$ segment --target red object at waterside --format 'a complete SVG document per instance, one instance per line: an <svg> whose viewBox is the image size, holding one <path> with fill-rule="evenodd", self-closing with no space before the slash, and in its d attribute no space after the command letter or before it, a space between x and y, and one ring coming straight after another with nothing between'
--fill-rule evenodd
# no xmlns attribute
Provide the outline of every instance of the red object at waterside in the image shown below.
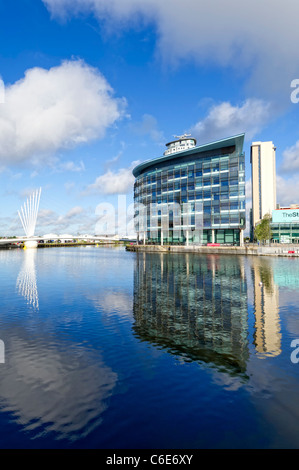
<svg viewBox="0 0 299 470"><path fill-rule="evenodd" d="M208 243L207 246L218 247L221 245L218 243Z"/></svg>
<svg viewBox="0 0 299 470"><path fill-rule="evenodd" d="M288 254L294 254L296 252L294 251L288 251Z"/></svg>

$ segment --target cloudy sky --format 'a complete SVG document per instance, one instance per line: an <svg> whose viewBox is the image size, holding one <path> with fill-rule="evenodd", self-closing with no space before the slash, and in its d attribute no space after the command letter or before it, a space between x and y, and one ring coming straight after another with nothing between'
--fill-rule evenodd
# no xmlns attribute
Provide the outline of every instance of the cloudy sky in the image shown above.
<svg viewBox="0 0 299 470"><path fill-rule="evenodd" d="M273 141L277 148L278 202L284 205L298 203L299 161L299 103L290 96L297 97L294 80L299 79L298 28L299 3L289 0L225 0L183 0L18 0L6 2L0 0L0 180L1 187L0 235L23 234L17 214L27 195L37 188L43 187L37 233L95 233L102 207L112 204L118 217L118 196L123 207L125 195L128 207L133 201L133 184L132 169L138 162L160 156L173 135L191 132L200 144L245 132L247 196L250 197L250 145L252 141Z"/></svg>

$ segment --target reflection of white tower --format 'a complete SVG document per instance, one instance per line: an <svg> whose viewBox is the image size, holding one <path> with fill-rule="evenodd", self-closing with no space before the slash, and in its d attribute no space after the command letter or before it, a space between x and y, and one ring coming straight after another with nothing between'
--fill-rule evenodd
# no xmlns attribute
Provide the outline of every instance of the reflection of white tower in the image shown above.
<svg viewBox="0 0 299 470"><path fill-rule="evenodd" d="M255 317L255 346L260 358L268 356L277 356L281 354L281 336L279 310L279 292L278 287L274 282L271 264L264 261L263 263L256 262L253 267L254 271L254 303L255 309L254 313Z"/></svg>
<svg viewBox="0 0 299 470"><path fill-rule="evenodd" d="M35 260L36 252L30 250L24 252L24 259L23 264L17 279L17 285L18 293L23 296L27 300L27 304L38 310L39 306L38 292L37 288L36 277L36 269Z"/></svg>
<svg viewBox="0 0 299 470"><path fill-rule="evenodd" d="M41 193L41 188L34 192L27 200L21 208L21 212L18 212L23 227L27 238L31 238L34 237L39 206ZM26 241L25 246L28 248L37 248L37 242L33 240L29 241Z"/></svg>

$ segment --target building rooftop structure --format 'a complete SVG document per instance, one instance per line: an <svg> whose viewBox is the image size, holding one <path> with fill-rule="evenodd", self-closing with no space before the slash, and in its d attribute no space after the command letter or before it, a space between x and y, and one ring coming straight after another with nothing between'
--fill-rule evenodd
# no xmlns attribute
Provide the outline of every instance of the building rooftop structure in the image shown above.
<svg viewBox="0 0 299 470"><path fill-rule="evenodd" d="M219 147L226 148L231 147L235 147L236 153L241 153L243 149L244 144L244 140L245 134L238 134L238 135L204 144L197 146L191 147L187 149L168 154L154 159L147 160L143 162L136 166L133 170L133 174L136 178L150 168L154 170L165 165L166 164L170 164L171 160L179 159L181 161L186 154L188 157L193 154L208 152L219 149ZM195 142L197 140L193 139Z"/></svg>
<svg viewBox="0 0 299 470"><path fill-rule="evenodd" d="M178 136L174 136L176 140L170 142L166 144L167 149L164 153L165 156L174 154L175 153L190 149L195 147L197 142L196 139L192 138L190 134L183 134L185 135Z"/></svg>

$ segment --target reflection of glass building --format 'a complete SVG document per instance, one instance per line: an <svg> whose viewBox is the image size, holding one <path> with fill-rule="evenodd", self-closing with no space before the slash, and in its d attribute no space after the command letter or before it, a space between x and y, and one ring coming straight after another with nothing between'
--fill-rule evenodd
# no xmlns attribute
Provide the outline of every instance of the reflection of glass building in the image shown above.
<svg viewBox="0 0 299 470"><path fill-rule="evenodd" d="M170 257L166 254L157 254L137 253L134 280L134 305L133 309L135 322L133 329L139 337L186 359L212 363L217 367L232 374L245 374L248 356L247 288L242 261L238 256L233 258L212 256L198 258L191 254Z"/></svg>
<svg viewBox="0 0 299 470"><path fill-rule="evenodd" d="M245 157L243 152L244 134L199 146L195 146L196 140L183 136L177 141L170 142L166 151L162 157L139 164L133 171L135 178L134 195L136 222L135 226L139 241L158 244L207 243L234 244L243 244L243 231L245 227Z"/></svg>

